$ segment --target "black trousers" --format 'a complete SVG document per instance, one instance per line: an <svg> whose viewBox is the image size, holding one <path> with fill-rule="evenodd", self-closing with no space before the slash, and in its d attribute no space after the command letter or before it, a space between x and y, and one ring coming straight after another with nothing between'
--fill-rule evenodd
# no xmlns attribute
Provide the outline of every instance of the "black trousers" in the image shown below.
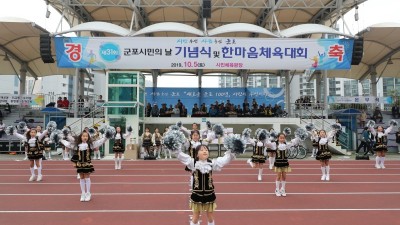
<svg viewBox="0 0 400 225"><path fill-rule="evenodd" d="M367 142L363 141L361 141L360 145L357 147L356 152L357 154L362 147L363 147L363 150L365 154L367 153L367 149L368 145L367 147Z"/></svg>

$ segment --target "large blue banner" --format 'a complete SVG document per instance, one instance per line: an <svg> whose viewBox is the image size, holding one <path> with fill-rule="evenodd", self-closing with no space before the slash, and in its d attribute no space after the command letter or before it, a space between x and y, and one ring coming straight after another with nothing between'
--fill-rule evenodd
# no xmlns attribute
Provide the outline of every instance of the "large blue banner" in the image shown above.
<svg viewBox="0 0 400 225"><path fill-rule="evenodd" d="M152 104L156 104L160 107L162 103L166 103L168 108L171 104L174 108L179 99L184 104L190 114L194 104L197 103L199 107L204 102L208 108L217 101L220 103L226 103L227 100L236 105L242 105L246 98L250 105L254 98L260 106L265 103L266 106L270 105L273 106L277 104L284 108L284 88L200 88L150 88L146 88L146 102Z"/></svg>

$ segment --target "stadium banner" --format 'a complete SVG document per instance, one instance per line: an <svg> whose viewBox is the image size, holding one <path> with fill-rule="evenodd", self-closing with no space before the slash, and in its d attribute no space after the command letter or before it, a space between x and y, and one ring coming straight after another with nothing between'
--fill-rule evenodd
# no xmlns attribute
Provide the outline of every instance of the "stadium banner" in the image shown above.
<svg viewBox="0 0 400 225"><path fill-rule="evenodd" d="M328 96L328 104L336 104L334 103L341 104L347 104L345 103L352 104L391 104L393 103L393 99L391 96L385 97L365 96Z"/></svg>
<svg viewBox="0 0 400 225"><path fill-rule="evenodd" d="M11 104L9 105L29 106L38 106L43 107L44 105L44 100L43 95L28 95L8 94L0 94L0 105L6 105L6 103Z"/></svg>
<svg viewBox="0 0 400 225"><path fill-rule="evenodd" d="M208 110L211 104L215 104L216 100L219 103L227 103L228 99L232 104L239 105L242 109L243 105L242 105L246 98L247 99L251 109L253 99L255 99L259 106L265 103L266 106L270 105L273 106L276 104L280 105L283 110L284 106L284 88L200 88L156 88L148 87L146 90L146 95L145 99L146 103L150 103L151 105L156 104L160 107L165 103L169 107L170 105L175 106L179 99L184 104L188 111L188 114L191 114L191 111L195 103L200 107L204 102Z"/></svg>
<svg viewBox="0 0 400 225"><path fill-rule="evenodd" d="M66 68L118 69L170 69L178 71L185 69L215 69L228 70L247 69L264 70L268 69L275 70L295 70L306 69L329 70L341 70L350 69L354 39L315 39L263 38L186 37L55 37L57 62L59 67Z"/></svg>

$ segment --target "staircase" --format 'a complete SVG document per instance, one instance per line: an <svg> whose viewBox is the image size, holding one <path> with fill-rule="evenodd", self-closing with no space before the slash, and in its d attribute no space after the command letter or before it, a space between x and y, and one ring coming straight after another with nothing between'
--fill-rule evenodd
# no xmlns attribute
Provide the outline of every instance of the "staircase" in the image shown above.
<svg viewBox="0 0 400 225"><path fill-rule="evenodd" d="M76 134L80 134L82 130L86 127L92 127L97 124L98 125L104 124L104 120L103 116L98 115L102 115L104 109L101 107L99 107L97 108L81 118L76 118L74 121L74 118L68 118L67 123L67 126L71 127L71 131ZM68 124L69 120L74 122L69 123Z"/></svg>
<svg viewBox="0 0 400 225"><path fill-rule="evenodd" d="M313 123L314 124L316 129L319 130L324 130L328 133L331 129L332 131L331 125L335 123L335 119L324 119L322 116L314 114L312 111L306 110L302 110L302 113L300 119L301 124ZM332 153L342 155L346 155L347 151L347 150L351 149L350 143L348 139L348 135L346 133L342 132L341 132L338 138L338 142L340 143L340 146L338 146L334 143L330 142L329 147Z"/></svg>

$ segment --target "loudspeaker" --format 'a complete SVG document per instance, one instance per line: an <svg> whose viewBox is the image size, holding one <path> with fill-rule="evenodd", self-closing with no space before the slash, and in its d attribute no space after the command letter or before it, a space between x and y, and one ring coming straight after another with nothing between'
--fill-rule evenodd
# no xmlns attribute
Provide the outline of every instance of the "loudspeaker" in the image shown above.
<svg viewBox="0 0 400 225"><path fill-rule="evenodd" d="M49 34L47 33L44 33L40 34L40 54L43 62L46 63L53 63L55 62L52 56L51 47L51 38Z"/></svg>
<svg viewBox="0 0 400 225"><path fill-rule="evenodd" d="M203 18L211 18L211 0L203 0L202 15Z"/></svg>
<svg viewBox="0 0 400 225"><path fill-rule="evenodd" d="M156 156L146 156L145 158L144 156L144 160L156 160Z"/></svg>
<svg viewBox="0 0 400 225"><path fill-rule="evenodd" d="M357 38L359 39L354 39L353 50L351 65L359 65L360 61L361 62L363 55L363 38Z"/></svg>
<svg viewBox="0 0 400 225"><path fill-rule="evenodd" d="M358 160L369 160L369 156L367 155L356 155L355 159Z"/></svg>

